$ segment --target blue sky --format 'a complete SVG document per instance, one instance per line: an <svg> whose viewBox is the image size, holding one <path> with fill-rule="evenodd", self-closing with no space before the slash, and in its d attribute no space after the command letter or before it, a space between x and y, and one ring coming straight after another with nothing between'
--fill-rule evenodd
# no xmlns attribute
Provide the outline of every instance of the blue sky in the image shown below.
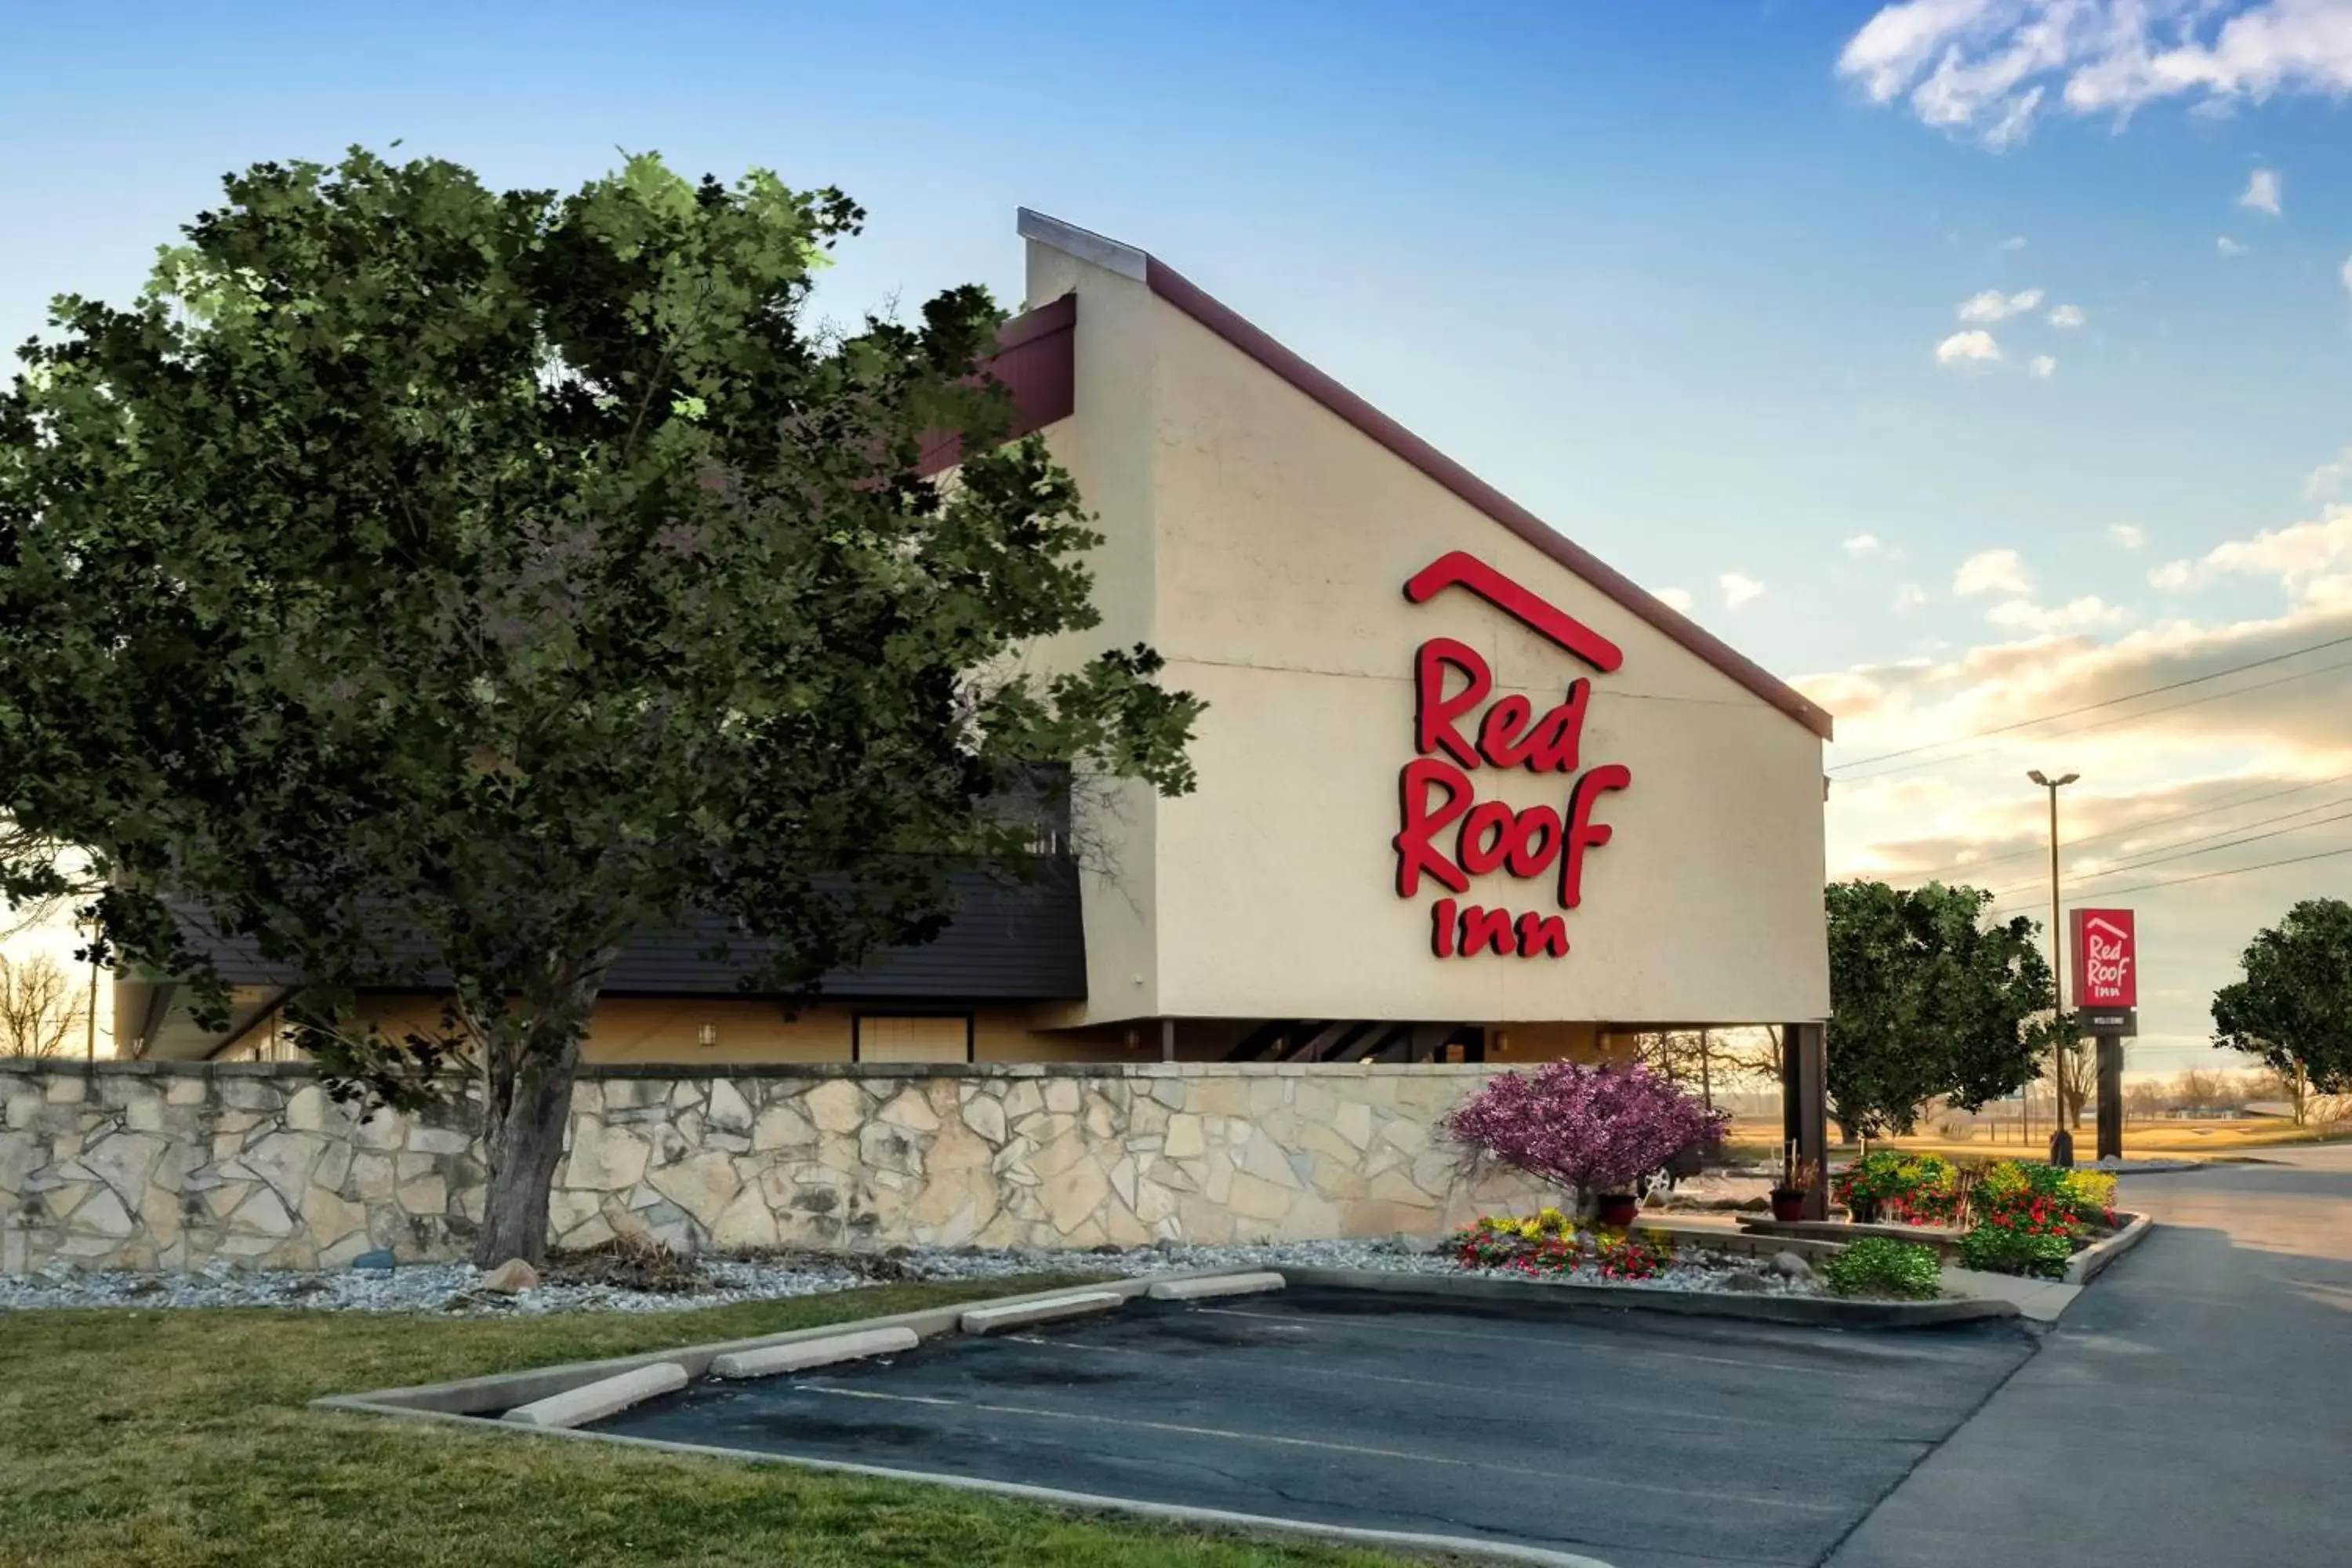
<svg viewBox="0 0 2352 1568"><path fill-rule="evenodd" d="M396 7L22 3L0 5L0 338L21 341L59 289L121 297L231 167L389 142L470 163L497 184L572 185L646 148L694 174L769 165L796 184L840 184L873 214L826 288L839 312L975 279L1018 298L1013 207L1025 204L1149 248L1645 584L1687 592L1698 617L1784 675L1823 678L1855 757L2126 689L2148 662L2234 658L2249 622L2290 640L2343 607L2328 584L2352 570L2352 523L2263 559L2160 569L2329 515L2319 468L2352 442L2351 60L2294 53L2314 0L2158 1L2131 49L2077 27L2056 56L2035 56L2013 23L2053 9L2048 0L1947 0L1937 7L1723 0L1686 6L1578 4L801 5L410 4ZM2006 755L1832 806L1833 851L1847 867L1901 870L1907 842L2008 847L2032 809ZM2098 751L2094 816L2231 776L2302 778L2335 762L2301 711L2260 734L2171 733ZM2197 92L2160 91L2134 66L2154 49L2206 72ZM2273 63L2202 48L2242 18ZM2001 357L1938 363L1937 345L1981 330ZM2239 205L2257 169L2278 177L2277 214ZM2234 954L2253 915L2196 938ZM2005 317L1963 322L1962 303L1990 290Z"/></svg>
<svg viewBox="0 0 2352 1568"><path fill-rule="evenodd" d="M2147 600L2144 584L2117 584L2107 523L2141 527L2159 552L2294 511L2303 475L2350 438L2352 310L2336 268L2352 242L2352 169L2342 108L2300 98L2220 121L2159 105L2118 133L2106 120L2047 122L2024 147L1996 154L1874 105L1836 63L1873 5L1710 4L1706 29L1678 7L1496 5L1473 27L1426 5L672 5L650 30L641 7L421 3L393 8L110 5L14 8L0 28L13 85L0 113L0 334L18 342L58 289L127 292L151 251L240 163L391 142L469 162L501 183L570 184L609 165L614 146L657 149L693 172L771 164L795 183L844 184L875 215L829 291L843 310L971 278L1017 291L1010 209L1025 203L1151 248L1642 581L1691 590L1708 617L1776 668L1795 672L1872 660L1955 633L1947 616L1891 611L1901 582L1943 578L1980 543L2033 541L2049 578ZM1969 295L2037 289L2086 311L2084 328L2017 331L2004 374L1939 372L1932 353ZM2284 172L2284 217L2232 205L2254 166ZM1838 546L1859 532L1905 542L1906 563L1848 564ZM1737 570L1767 587L1730 617L1712 579ZM2029 356L2058 358L2048 383L2026 385Z"/></svg>

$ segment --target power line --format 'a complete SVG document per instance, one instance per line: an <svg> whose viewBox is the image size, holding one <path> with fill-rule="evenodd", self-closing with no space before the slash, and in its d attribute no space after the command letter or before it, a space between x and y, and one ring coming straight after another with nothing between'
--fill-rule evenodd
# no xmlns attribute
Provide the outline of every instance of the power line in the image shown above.
<svg viewBox="0 0 2352 1568"><path fill-rule="evenodd" d="M2194 809L2160 816L2121 826L2066 840L2069 847L2103 842L2200 816L2271 800L2352 779L2352 773L2281 789L2237 795ZM2047 845L2037 846L1978 861L1955 863L1928 871L1899 873L1902 877L1938 880L1948 875L1975 872L2014 860L2046 856ZM2264 818L2240 826L2255 826Z"/></svg>
<svg viewBox="0 0 2352 1568"><path fill-rule="evenodd" d="M2352 813L2342 813L2293 827L2276 828L2175 854L2158 855L2123 866L2074 879L2076 882L2095 880L2184 858L2196 857L2244 844L2309 830L2323 826L2352 819Z"/></svg>
<svg viewBox="0 0 2352 1568"><path fill-rule="evenodd" d="M2339 848L2244 867L2230 868L2119 889L2099 889L2097 896L2104 899L2160 889L2174 887L2352 854L2352 845ZM2036 906L2028 905L2007 910L1990 911L1988 918L2031 912Z"/></svg>
<svg viewBox="0 0 2352 1568"><path fill-rule="evenodd" d="M2193 686L2352 642L2352 636L2346 636L2195 677L1938 742L1932 742L1832 765L1828 771L1837 773L2000 734Z"/></svg>
<svg viewBox="0 0 2352 1568"><path fill-rule="evenodd" d="M2352 805L2352 796L2345 796L2295 811L2257 819L2231 827L2150 847L2144 857L2096 871L2078 873L2066 879L2071 882L2095 880L2182 858L2188 858L2255 840L2304 830L2352 818L2350 812L2287 828L2279 828L2211 845L2207 841L2299 816L2336 805ZM2046 886L2046 882L2037 879L1994 890L1996 899ZM2188 848L2188 845L2207 844L2203 848Z"/></svg>
<svg viewBox="0 0 2352 1568"><path fill-rule="evenodd" d="M2031 738L2039 741L2066 738L2120 723L2126 723L2197 705L2236 697L2352 667L2351 658L2260 682L2101 720L2048 735ZM1940 763L1950 763L1982 754L1992 748L1981 748L1948 757L1925 759L1903 763L1844 781L1862 782Z"/></svg>

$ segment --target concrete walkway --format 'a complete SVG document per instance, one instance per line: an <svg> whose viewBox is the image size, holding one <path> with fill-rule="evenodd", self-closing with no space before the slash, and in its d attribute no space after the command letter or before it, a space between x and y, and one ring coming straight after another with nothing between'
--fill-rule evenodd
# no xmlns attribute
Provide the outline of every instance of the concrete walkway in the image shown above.
<svg viewBox="0 0 2352 1568"><path fill-rule="evenodd" d="M1974 1270L1947 1265L1941 1275L1946 1291L2012 1301L2026 1319L2042 1322L2055 1322L2079 1297L2084 1288L2053 1280Z"/></svg>
<svg viewBox="0 0 2352 1568"><path fill-rule="evenodd" d="M2335 1146L2264 1154L2278 1163L2124 1178L2120 1206L2155 1215L2159 1228L2091 1286L2029 1361L1952 1437L1921 1463L1828 1560L1833 1568L1986 1568L1986 1564L2063 1564L2070 1568L2341 1568L2352 1556L2352 1148Z"/></svg>

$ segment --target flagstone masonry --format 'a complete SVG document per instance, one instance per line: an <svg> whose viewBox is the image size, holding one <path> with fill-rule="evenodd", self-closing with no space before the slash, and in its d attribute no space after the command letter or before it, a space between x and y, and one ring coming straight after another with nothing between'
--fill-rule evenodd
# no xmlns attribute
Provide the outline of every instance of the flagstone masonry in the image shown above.
<svg viewBox="0 0 2352 1568"><path fill-rule="evenodd" d="M687 1251L742 1252L791 1245L1084 1247L1437 1234L1484 1211L1534 1207L1552 1195L1514 1173L1473 1170L1439 1130L1443 1116L1499 1068L1451 1065L1023 1065L583 1069L550 1210L554 1245L576 1249L636 1232ZM482 1210L486 1178L468 1103L411 1117L382 1110L362 1120L300 1065L0 1062L0 1274L47 1268L336 1268L387 1246L404 1262L466 1257Z"/></svg>

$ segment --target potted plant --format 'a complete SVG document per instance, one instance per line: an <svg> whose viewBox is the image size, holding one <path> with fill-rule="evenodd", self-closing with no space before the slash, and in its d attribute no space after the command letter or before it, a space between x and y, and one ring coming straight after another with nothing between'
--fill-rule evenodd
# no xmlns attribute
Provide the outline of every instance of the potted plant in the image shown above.
<svg viewBox="0 0 2352 1568"><path fill-rule="evenodd" d="M1813 1159L1798 1155L1795 1143L1791 1142L1785 1150L1780 1180L1769 1194L1772 1215L1776 1222L1792 1223L1801 1220L1806 1201L1819 1177L1819 1163Z"/></svg>
<svg viewBox="0 0 2352 1568"><path fill-rule="evenodd" d="M1630 1226L1638 1212L1637 1184L1665 1169L1681 1151L1721 1140L1730 1119L1642 1067L1594 1067L1564 1061L1547 1064L1532 1074L1506 1073L1494 1078L1446 1118L1448 1132L1480 1156L1492 1158L1575 1193L1580 1209L1610 1228Z"/></svg>

